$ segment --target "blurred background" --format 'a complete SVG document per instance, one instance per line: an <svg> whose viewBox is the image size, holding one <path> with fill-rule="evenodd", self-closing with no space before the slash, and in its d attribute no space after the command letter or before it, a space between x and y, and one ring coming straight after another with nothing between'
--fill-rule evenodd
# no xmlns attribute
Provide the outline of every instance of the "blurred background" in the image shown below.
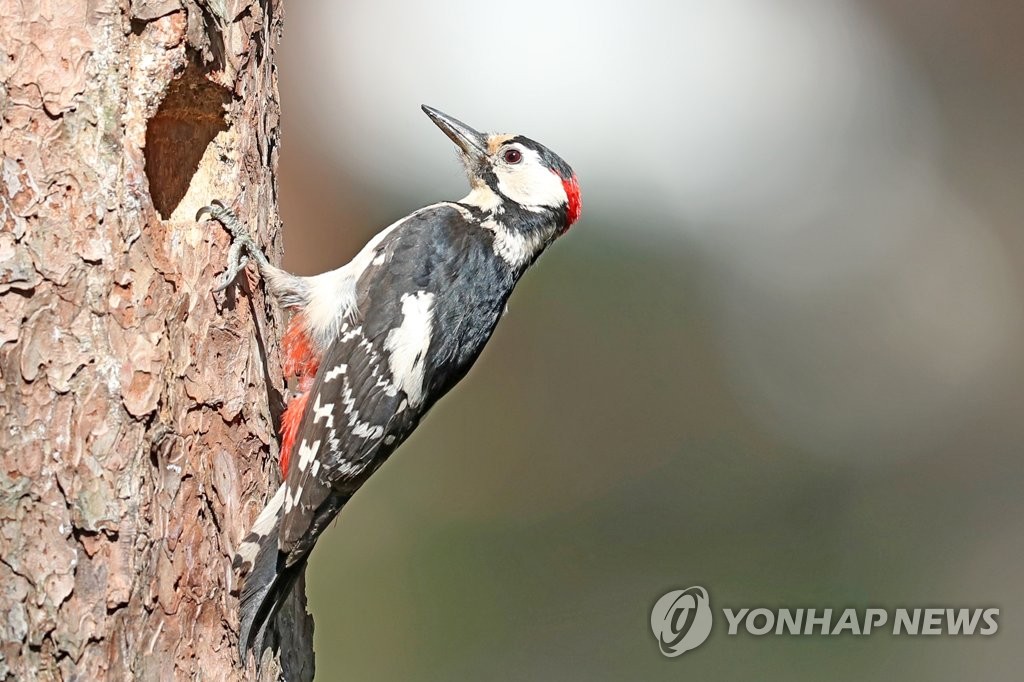
<svg viewBox="0 0 1024 682"><path fill-rule="evenodd" d="M308 576L320 680L708 680L1017 679L1023 662L1024 460L1024 5L1017 1L775 0L484 3L303 0L289 3L280 66L284 119L281 188L287 268L308 275L346 263L376 231L421 205L463 196L467 187L452 146L418 109L428 102L480 129L522 132L549 145L576 167L583 189L584 217L523 280L494 339L469 377L349 505L313 555ZM999 634L992 637L726 637L721 607L901 607L948 606L1001 607ZM694 585L706 586L718 621L708 643L678 659L663 659L649 628L649 609L665 591Z"/></svg>

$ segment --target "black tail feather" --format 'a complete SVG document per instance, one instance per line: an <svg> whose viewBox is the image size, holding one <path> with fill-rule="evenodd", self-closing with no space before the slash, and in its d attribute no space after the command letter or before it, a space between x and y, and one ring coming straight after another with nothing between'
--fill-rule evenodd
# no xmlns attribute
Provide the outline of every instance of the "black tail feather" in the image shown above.
<svg viewBox="0 0 1024 682"><path fill-rule="evenodd" d="M276 615L287 601L306 566L308 556L320 534L349 498L349 494L332 494L315 512L313 521L305 535L286 552L280 550L281 523L288 517L282 515L286 486L282 485L255 522L253 528L239 546L233 565L243 576L240 600L239 652L244 663L249 651L256 649L257 655L270 645L266 634Z"/></svg>
<svg viewBox="0 0 1024 682"><path fill-rule="evenodd" d="M278 534L276 528L262 543L253 567L246 577L241 591L240 610L239 651L244 663L249 650L256 648L257 654L264 646L267 630L274 617L289 597L296 582L305 569L306 559L286 567L286 555L278 550Z"/></svg>

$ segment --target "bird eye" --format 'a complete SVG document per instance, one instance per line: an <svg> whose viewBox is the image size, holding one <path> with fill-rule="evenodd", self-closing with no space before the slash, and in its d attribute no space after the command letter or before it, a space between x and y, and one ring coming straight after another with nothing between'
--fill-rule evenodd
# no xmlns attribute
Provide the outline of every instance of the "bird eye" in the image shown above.
<svg viewBox="0 0 1024 682"><path fill-rule="evenodd" d="M510 148L505 151L503 155L503 158L506 163L513 164L517 164L521 162L522 158L522 154L519 150L514 148Z"/></svg>

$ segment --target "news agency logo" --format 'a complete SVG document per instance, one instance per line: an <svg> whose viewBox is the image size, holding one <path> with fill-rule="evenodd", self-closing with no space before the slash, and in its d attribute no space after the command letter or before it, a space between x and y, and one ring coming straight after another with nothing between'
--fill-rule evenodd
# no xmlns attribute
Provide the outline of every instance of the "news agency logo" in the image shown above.
<svg viewBox="0 0 1024 682"><path fill-rule="evenodd" d="M672 591L662 596L655 604L651 613L651 627L658 642L661 653L668 657L676 657L702 644L710 634L713 620L708 593L703 587L695 586L682 590Z"/></svg>
<svg viewBox="0 0 1024 682"><path fill-rule="evenodd" d="M876 633L886 633L892 636L990 636L998 633L1000 609L996 608L868 608L864 609L800 608L721 608L727 629L725 635L734 636L743 632L754 637L787 635L794 636L864 636ZM651 627L662 655L674 658L703 644L710 634L714 620L708 593L703 587L696 586L681 590L670 591L658 599L651 611Z"/></svg>

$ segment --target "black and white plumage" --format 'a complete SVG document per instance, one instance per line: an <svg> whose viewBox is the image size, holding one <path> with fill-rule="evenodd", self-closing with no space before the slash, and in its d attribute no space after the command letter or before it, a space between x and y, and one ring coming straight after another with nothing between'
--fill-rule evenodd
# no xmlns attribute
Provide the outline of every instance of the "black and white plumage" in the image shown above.
<svg viewBox="0 0 1024 682"><path fill-rule="evenodd" d="M566 231L579 216L581 198L573 170L552 151L523 136L485 135L432 108L422 108L458 146L470 179L471 191L462 201L437 203L419 210L382 231L345 267L313 277L295 277L271 265L241 230L234 216L219 204L206 210L232 230L236 246L230 278L237 272L242 248L255 258L269 291L284 305L295 309L299 336L312 351L310 384L296 417L297 427L284 481L241 544L233 565L242 573L240 647L243 659L250 648L262 646L267 626L291 590L320 534L371 474L404 442L433 404L466 375L490 337L519 278L553 240Z"/></svg>

